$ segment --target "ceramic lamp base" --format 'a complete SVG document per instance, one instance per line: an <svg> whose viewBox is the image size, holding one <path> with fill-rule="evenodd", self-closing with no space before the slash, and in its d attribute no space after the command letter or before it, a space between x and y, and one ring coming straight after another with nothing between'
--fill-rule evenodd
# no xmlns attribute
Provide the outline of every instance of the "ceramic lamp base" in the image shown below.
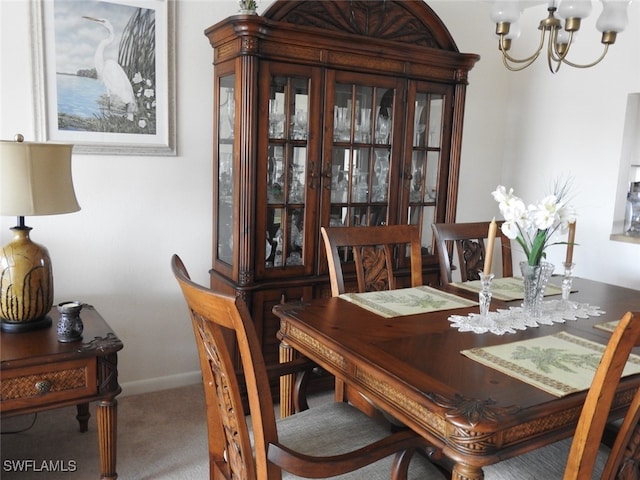
<svg viewBox="0 0 640 480"><path fill-rule="evenodd" d="M14 239L0 250L0 317L3 331L25 331L50 325L52 320L46 320L53 303L53 279L51 262L47 249L43 246L31 241L29 235L30 227L19 226L11 229L14 235ZM19 324L26 324L22 328Z"/></svg>

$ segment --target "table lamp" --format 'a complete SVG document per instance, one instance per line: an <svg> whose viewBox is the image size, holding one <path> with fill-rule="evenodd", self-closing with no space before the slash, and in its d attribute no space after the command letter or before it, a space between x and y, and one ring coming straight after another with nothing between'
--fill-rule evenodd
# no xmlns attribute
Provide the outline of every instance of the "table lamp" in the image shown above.
<svg viewBox="0 0 640 480"><path fill-rule="evenodd" d="M25 225L24 217L32 215L48 215L74 212L80 209L74 191L71 172L71 154L73 146L64 144L24 142L23 135L17 134L14 141L0 141L0 215L16 216L18 225L12 228L13 240L0 249L0 323L2 332L23 332L47 327L52 324L48 313L52 307L54 294L52 266L48 251L45 247L32 242L29 236L31 228Z"/></svg>

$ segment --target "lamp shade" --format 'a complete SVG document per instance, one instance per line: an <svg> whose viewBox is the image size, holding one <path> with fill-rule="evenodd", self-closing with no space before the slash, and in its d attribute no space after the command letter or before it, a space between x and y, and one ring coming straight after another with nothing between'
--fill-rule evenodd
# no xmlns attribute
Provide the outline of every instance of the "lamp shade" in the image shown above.
<svg viewBox="0 0 640 480"><path fill-rule="evenodd" d="M74 191L71 170L71 154L73 146L65 144L39 143L16 141L0 141L0 215L21 216L49 215L74 212L80 210Z"/></svg>

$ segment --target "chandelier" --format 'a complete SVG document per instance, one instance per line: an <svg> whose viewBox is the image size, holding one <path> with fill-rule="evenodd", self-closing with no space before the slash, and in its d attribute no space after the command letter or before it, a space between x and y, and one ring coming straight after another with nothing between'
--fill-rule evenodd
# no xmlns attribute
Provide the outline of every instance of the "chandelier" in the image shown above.
<svg viewBox="0 0 640 480"><path fill-rule="evenodd" d="M503 56L503 62L507 69L514 71L520 71L533 64L542 52L547 40L547 63L552 73L556 73L563 63L576 68L587 68L598 64L605 56L610 45L615 43L617 34L623 31L627 24L627 8L632 0L602 0L603 8L602 12L596 23L596 29L602 33L601 42L604 46L603 53L594 61L587 64L579 64L571 62L567 58L575 36L580 28L581 20L591 13L592 5L590 0L575 0L549 1L547 17L540 21L538 28L541 32L539 45L534 53L528 57L519 59L511 56L509 52L513 40L518 38L520 34L518 20L528 0L495 0L493 6L490 18L496 23L496 33L499 38L499 48Z"/></svg>

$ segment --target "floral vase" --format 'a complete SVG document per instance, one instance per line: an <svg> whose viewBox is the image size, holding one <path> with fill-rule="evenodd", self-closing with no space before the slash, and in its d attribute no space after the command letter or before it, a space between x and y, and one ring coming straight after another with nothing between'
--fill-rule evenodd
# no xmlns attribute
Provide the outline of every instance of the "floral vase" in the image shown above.
<svg viewBox="0 0 640 480"><path fill-rule="evenodd" d="M522 261L520 266L523 279L524 289L523 309L527 317L535 320L541 317L543 298L547 283L554 270L554 265L547 262L542 262L538 265L529 265L527 261Z"/></svg>

